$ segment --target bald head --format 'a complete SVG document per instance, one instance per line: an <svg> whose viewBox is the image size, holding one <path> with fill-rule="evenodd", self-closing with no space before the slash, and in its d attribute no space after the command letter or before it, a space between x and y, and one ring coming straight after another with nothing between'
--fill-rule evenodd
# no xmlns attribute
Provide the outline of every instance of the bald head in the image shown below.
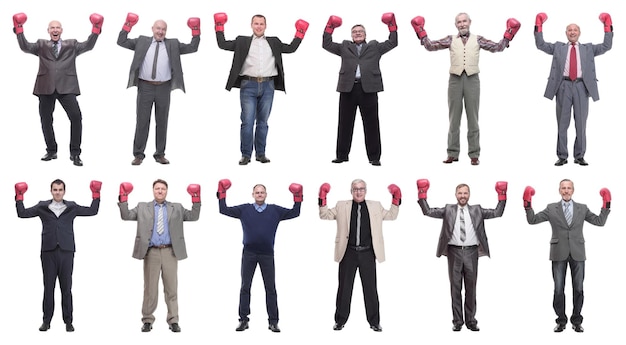
<svg viewBox="0 0 626 345"><path fill-rule="evenodd" d="M55 20L54 20L49 23L48 28L47 30L50 36L51 40L56 42L60 40L62 32L63 32L62 26L60 22Z"/></svg>
<svg viewBox="0 0 626 345"><path fill-rule="evenodd" d="M155 40L160 41L162 41L165 37L167 29L167 23L163 20L158 20L156 21L155 21L152 27L153 36Z"/></svg>
<svg viewBox="0 0 626 345"><path fill-rule="evenodd" d="M571 23L573 24L569 24L566 28L566 35L569 42L574 43L578 41L580 34L580 30L579 25Z"/></svg>

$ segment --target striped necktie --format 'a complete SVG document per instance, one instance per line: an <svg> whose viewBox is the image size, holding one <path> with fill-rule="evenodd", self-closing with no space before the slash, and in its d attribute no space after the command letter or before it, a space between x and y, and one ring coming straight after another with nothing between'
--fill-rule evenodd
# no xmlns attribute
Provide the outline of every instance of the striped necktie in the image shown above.
<svg viewBox="0 0 626 345"><path fill-rule="evenodd" d="M459 216L460 222L460 240L463 242L465 242L466 238L465 219L464 214L464 208L461 208L460 211L460 218Z"/></svg>
<svg viewBox="0 0 626 345"><path fill-rule="evenodd" d="M164 205L159 205L157 217L157 233L160 235L162 235L164 231L164 220L163 209Z"/></svg>
<svg viewBox="0 0 626 345"><path fill-rule="evenodd" d="M572 212L570 208L570 203L568 202L566 203L565 204L565 210L564 212L566 220L568 225L571 225L572 221L572 216L573 218Z"/></svg>

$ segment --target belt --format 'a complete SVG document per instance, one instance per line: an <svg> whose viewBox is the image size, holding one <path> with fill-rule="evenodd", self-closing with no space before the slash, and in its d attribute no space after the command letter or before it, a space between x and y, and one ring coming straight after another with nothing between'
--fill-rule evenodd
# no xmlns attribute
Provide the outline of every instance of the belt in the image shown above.
<svg viewBox="0 0 626 345"><path fill-rule="evenodd" d="M466 250L473 249L478 247L478 245L464 246L460 246L456 245L448 244L449 247L452 247L457 249Z"/></svg>
<svg viewBox="0 0 626 345"><path fill-rule="evenodd" d="M371 246L367 245L369 246L348 246L349 248L358 252L363 251L365 251L371 249Z"/></svg>
<svg viewBox="0 0 626 345"><path fill-rule="evenodd" d="M572 80L568 77L563 77L564 82L565 81L578 82L580 82L584 80L581 78L579 78Z"/></svg>
<svg viewBox="0 0 626 345"><path fill-rule="evenodd" d="M165 244L163 245L159 245L148 247L151 249L161 249L173 247L172 246L171 244Z"/></svg>
<svg viewBox="0 0 626 345"><path fill-rule="evenodd" d="M157 86L167 83L169 81L152 81L141 79L139 79L140 81L145 82L149 84Z"/></svg>
<svg viewBox="0 0 626 345"><path fill-rule="evenodd" d="M264 82L270 81L274 79L274 77L259 77L245 76L245 75L240 77L245 80L255 81L259 83Z"/></svg>

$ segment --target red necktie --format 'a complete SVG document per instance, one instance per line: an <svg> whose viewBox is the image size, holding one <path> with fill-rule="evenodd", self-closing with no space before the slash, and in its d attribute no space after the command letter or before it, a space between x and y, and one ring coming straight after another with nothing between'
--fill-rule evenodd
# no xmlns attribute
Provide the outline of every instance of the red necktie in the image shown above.
<svg viewBox="0 0 626 345"><path fill-rule="evenodd" d="M576 80L578 75L577 68L577 59L576 48L575 43L572 43L572 46L570 52L570 57L569 64L570 62L569 69L569 77L572 81Z"/></svg>

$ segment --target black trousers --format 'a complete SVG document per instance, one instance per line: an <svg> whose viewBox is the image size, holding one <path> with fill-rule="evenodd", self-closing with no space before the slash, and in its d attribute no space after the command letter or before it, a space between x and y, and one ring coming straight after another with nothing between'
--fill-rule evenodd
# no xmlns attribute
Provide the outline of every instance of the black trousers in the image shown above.
<svg viewBox="0 0 626 345"><path fill-rule="evenodd" d="M476 311L476 288L478 268L478 246L464 247L448 246L448 269L452 302L453 320L453 325L476 325L477 321L475 317ZM464 285L465 289L465 302L464 305L461 292Z"/></svg>
<svg viewBox="0 0 626 345"><path fill-rule="evenodd" d="M43 322L50 323L54 313L55 303L54 295L56 282L58 278L61 291L62 303L62 314L64 323L72 323L73 319L73 303L71 290L72 286L72 277L74 261L74 252L61 250L58 246L54 250L41 252L41 259L43 274L44 289L43 306Z"/></svg>
<svg viewBox="0 0 626 345"><path fill-rule="evenodd" d="M82 114L75 94L59 94L55 91L52 95L38 95L39 99L39 111L42 129L46 146L47 153L57 153L57 145L53 125L53 114L57 99L66 112L70 122L70 156L80 155L81 151L82 133Z"/></svg>
<svg viewBox="0 0 626 345"><path fill-rule="evenodd" d="M355 84L351 92L341 92L339 103L339 115L336 154L336 158L347 160L351 149L357 107L359 108L363 124L365 141L367 156L370 161L380 160L381 152L381 141L379 124L378 105L378 98L377 93L367 93L363 91L361 82Z"/></svg>
<svg viewBox="0 0 626 345"><path fill-rule="evenodd" d="M373 249L362 251L357 251L348 247L344 256L339 264L338 287L336 303L335 323L342 325L347 322L350 312L353 287L357 269L359 270L364 297L367 321L371 325L379 325L380 321L379 308L379 302L377 290L376 265Z"/></svg>

